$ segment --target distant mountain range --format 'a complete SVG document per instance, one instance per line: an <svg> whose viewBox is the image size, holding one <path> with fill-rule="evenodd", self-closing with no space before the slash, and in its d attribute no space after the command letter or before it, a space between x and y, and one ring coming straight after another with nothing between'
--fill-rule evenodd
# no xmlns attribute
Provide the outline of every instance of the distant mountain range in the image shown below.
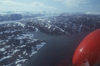
<svg viewBox="0 0 100 66"><path fill-rule="evenodd" d="M27 23L26 22L32 26L33 26L37 27L40 31L50 34L56 34L54 35L61 34L67 34L78 33L83 32L92 31L96 29L100 28L100 15L95 15L81 14L61 14L57 16L42 17L31 19L32 18L20 21L23 23Z"/></svg>

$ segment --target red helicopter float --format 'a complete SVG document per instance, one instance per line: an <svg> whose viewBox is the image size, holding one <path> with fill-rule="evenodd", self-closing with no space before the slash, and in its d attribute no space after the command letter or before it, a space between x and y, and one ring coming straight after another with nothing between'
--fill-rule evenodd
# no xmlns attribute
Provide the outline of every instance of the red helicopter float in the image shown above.
<svg viewBox="0 0 100 66"><path fill-rule="evenodd" d="M73 66L94 66L94 64L99 63L100 59L100 29L98 29L94 31L87 35L82 41L76 49L73 57L73 61L72 59Z"/></svg>

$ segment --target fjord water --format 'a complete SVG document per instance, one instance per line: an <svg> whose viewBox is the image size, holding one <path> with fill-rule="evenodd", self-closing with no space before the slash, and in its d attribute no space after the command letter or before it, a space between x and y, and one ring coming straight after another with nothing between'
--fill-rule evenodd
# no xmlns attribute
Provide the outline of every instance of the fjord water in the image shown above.
<svg viewBox="0 0 100 66"><path fill-rule="evenodd" d="M35 38L43 40L47 42L47 44L39 50L37 54L36 54L29 60L27 64L24 65L29 66L55 66L59 65L60 62L64 60L66 61L67 65L68 66L72 66L72 57L76 47L77 47L80 42L84 37L85 36L90 32L87 32L69 35L52 35L40 32L34 32L34 36Z"/></svg>

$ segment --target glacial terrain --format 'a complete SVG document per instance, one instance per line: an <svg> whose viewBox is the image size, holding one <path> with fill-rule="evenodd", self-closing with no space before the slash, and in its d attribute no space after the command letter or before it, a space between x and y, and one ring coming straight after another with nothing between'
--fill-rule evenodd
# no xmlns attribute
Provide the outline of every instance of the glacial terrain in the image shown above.
<svg viewBox="0 0 100 66"><path fill-rule="evenodd" d="M64 14L55 15L51 15L49 16L45 14L5 14L0 14L0 66L58 66L61 60L62 62L63 58L67 63L68 66L70 66L73 64L71 63L72 59L73 53L75 49L80 42L84 37L85 36L92 31L100 28L100 15L86 14L72 14L62 13Z"/></svg>

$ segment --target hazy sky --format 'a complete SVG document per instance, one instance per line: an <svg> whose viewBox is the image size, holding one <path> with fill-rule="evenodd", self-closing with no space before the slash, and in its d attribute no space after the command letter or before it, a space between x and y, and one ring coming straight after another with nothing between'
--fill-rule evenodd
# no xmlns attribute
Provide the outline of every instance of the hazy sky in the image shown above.
<svg viewBox="0 0 100 66"><path fill-rule="evenodd" d="M100 12L100 0L0 0L0 11L35 11L39 12L43 11L46 12L44 11L51 12L96 12L96 13Z"/></svg>

